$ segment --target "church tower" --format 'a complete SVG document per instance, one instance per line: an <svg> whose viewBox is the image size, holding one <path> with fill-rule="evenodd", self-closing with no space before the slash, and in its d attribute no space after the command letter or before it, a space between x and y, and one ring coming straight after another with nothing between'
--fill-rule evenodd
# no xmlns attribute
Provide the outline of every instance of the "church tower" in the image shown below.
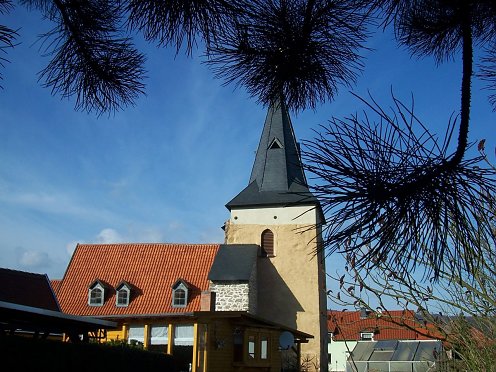
<svg viewBox="0 0 496 372"><path fill-rule="evenodd" d="M258 296L256 314L262 317L315 336L309 343L301 345L302 359L309 361L311 365L321 366L321 371L327 371L327 337L325 267L323 254L316 249L322 242L320 225L324 222L320 204L307 187L298 147L288 112L283 101L270 106L265 122L248 186L226 205L231 213L225 227L226 244L258 244L261 248L257 269Z"/></svg>

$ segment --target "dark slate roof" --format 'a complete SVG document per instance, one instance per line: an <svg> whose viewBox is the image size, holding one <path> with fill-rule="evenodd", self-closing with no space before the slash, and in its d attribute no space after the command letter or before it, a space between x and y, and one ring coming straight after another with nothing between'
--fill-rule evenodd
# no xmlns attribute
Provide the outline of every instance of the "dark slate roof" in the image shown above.
<svg viewBox="0 0 496 372"><path fill-rule="evenodd" d="M270 191L260 191L256 181L254 181L248 185L245 189L229 202L226 206L230 211L234 207L266 206L273 205L277 206L280 205L286 206L297 205L318 205L318 200L305 186L293 183L287 192Z"/></svg>
<svg viewBox="0 0 496 372"><path fill-rule="evenodd" d="M47 275L26 272L8 269L0 268L0 301L26 306L54 311L61 311Z"/></svg>
<svg viewBox="0 0 496 372"><path fill-rule="evenodd" d="M308 189L299 153L298 147L289 115L285 104L278 102L270 107L266 118L248 186L225 206L230 210L234 207L243 207L265 205L285 205L318 204L317 200Z"/></svg>
<svg viewBox="0 0 496 372"><path fill-rule="evenodd" d="M259 246L254 244L229 244L225 245L221 245L219 251L218 251L207 278L212 281L229 281L233 280L238 281L248 281L250 277L256 260L258 255Z"/></svg>

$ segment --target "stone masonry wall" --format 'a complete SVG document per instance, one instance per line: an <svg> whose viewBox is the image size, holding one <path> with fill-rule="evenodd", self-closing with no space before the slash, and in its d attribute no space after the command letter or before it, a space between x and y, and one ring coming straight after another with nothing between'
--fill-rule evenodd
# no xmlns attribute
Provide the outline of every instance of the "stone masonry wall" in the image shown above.
<svg viewBox="0 0 496 372"><path fill-rule="evenodd" d="M215 311L249 311L249 283L245 281L219 281L210 283L210 291L216 293L215 300Z"/></svg>

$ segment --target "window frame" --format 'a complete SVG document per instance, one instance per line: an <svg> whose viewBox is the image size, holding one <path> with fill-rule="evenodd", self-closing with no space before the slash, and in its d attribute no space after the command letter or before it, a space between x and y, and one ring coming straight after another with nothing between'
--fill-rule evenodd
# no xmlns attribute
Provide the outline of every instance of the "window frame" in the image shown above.
<svg viewBox="0 0 496 372"><path fill-rule="evenodd" d="M189 289L185 282L182 280L178 280L174 285L172 288L172 293L171 306L174 308L184 308L188 306ZM184 292L184 296L178 297L181 293L182 292ZM178 300L182 300L179 303Z"/></svg>
<svg viewBox="0 0 496 372"><path fill-rule="evenodd" d="M261 251L260 253L262 257L274 257L276 256L275 247L275 236L274 232L270 229L264 229L261 234L260 236L261 242L260 247L261 245ZM267 235L270 234L270 242L271 248L269 252L266 248L266 246L267 240L266 242L265 236Z"/></svg>
<svg viewBox="0 0 496 372"><path fill-rule="evenodd" d="M235 335L241 336L238 341L242 340L243 344L238 344L238 348L233 348L233 360L236 365L253 366L269 366L273 357L271 348L272 344L271 334L268 330L254 329L249 329L239 330ZM244 352L241 358L239 352L241 350Z"/></svg>
<svg viewBox="0 0 496 372"><path fill-rule="evenodd" d="M364 332L360 332L360 340L363 341L374 341L374 334L373 332L369 332L363 331ZM371 337L368 337L369 336Z"/></svg>
<svg viewBox="0 0 496 372"><path fill-rule="evenodd" d="M105 289L103 285L98 281L96 281L92 283L92 284L88 289L88 305L98 307L103 305L105 301ZM92 295L95 293L97 293L97 291L101 292L99 298L101 299L97 302L94 300L98 297Z"/></svg>
<svg viewBox="0 0 496 372"><path fill-rule="evenodd" d="M129 285L126 283L122 283L116 287L116 296L115 303L116 307L128 307L130 302L131 293L131 289ZM127 293L126 294L125 303L119 303L120 293L122 293L123 292Z"/></svg>

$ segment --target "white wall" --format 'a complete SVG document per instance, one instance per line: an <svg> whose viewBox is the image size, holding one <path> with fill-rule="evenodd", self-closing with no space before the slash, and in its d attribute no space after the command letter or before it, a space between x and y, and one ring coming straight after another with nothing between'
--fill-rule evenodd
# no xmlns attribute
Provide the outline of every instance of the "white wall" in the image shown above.
<svg viewBox="0 0 496 372"><path fill-rule="evenodd" d="M348 348L351 353L358 341L332 341L332 340L328 343L329 365L329 371L346 371L346 362L348 354Z"/></svg>
<svg viewBox="0 0 496 372"><path fill-rule="evenodd" d="M252 224L269 225L292 224L307 224L314 225L318 219L317 211L315 207L311 206L294 206L290 207L257 208L237 209L232 209L230 221L233 224Z"/></svg>

